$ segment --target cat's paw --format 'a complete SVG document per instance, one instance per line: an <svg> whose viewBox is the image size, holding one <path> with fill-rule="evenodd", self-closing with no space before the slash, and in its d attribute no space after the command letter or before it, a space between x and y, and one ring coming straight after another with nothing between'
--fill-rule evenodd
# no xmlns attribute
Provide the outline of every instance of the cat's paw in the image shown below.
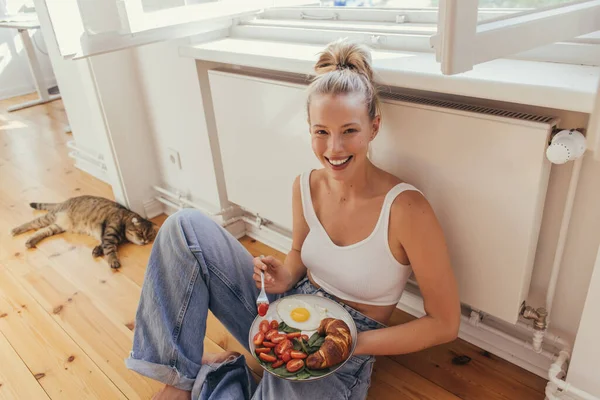
<svg viewBox="0 0 600 400"><path fill-rule="evenodd" d="M99 257L103 255L103 249L101 245L99 245L95 247L92 252L93 257Z"/></svg>
<svg viewBox="0 0 600 400"><path fill-rule="evenodd" d="M22 233L23 233L20 229L16 228L15 228L11 230L11 234L12 236L16 236Z"/></svg>
<svg viewBox="0 0 600 400"><path fill-rule="evenodd" d="M35 248L36 248L37 241L35 241L30 239L28 240L27 240L25 244L26 248L30 249Z"/></svg>
<svg viewBox="0 0 600 400"><path fill-rule="evenodd" d="M119 269L121 267L121 263L117 260L113 260L110 264L110 267L113 269Z"/></svg>

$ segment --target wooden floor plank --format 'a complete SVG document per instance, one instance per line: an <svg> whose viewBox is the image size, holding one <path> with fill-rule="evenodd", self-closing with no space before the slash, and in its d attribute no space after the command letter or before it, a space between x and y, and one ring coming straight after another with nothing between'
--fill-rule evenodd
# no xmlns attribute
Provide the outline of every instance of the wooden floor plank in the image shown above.
<svg viewBox="0 0 600 400"><path fill-rule="evenodd" d="M459 400L459 398L417 374L413 372L409 369L393 361L388 357L377 357L374 367L373 378L373 387L378 388L385 388L383 391L396 394L392 398L398 399L423 400ZM379 389L376 389L372 392L377 393Z"/></svg>
<svg viewBox="0 0 600 400"><path fill-rule="evenodd" d="M0 333L0 358L3 366L0 370L0 400L12 400L21 398L26 399L50 399L38 382L4 336Z"/></svg>
<svg viewBox="0 0 600 400"><path fill-rule="evenodd" d="M133 335L131 330L117 323L96 307L93 301L60 275L56 273L52 267L41 253L33 253L27 261L22 258L8 261L7 266L13 275L20 275L19 281L29 293L81 348L86 354L129 399L148 399L162 386L157 382L142 376L126 368L124 361L130 352Z"/></svg>
<svg viewBox="0 0 600 400"><path fill-rule="evenodd" d="M125 397L80 348L33 299L23 290L15 279L7 270L5 266L0 265L0 316L0 331L6 338L49 396L54 399L125 399Z"/></svg>

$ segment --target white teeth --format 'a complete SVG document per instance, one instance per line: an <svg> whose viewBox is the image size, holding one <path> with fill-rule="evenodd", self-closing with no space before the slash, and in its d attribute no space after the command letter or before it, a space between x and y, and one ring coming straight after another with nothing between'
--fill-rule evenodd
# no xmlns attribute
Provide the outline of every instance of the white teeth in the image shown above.
<svg viewBox="0 0 600 400"><path fill-rule="evenodd" d="M329 162L333 165L338 166L343 164L347 162L350 158L350 157L345 158L347 159L339 160L329 160Z"/></svg>

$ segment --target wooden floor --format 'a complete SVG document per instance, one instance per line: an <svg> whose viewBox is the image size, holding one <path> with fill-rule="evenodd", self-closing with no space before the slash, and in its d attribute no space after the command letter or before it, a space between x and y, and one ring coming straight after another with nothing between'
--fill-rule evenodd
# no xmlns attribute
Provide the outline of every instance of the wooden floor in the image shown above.
<svg viewBox="0 0 600 400"><path fill-rule="evenodd" d="M28 207L28 203L60 201L74 195L91 194L112 198L110 186L74 168L65 144L72 137L63 131L67 122L61 101L12 113L5 112L9 105L27 99L21 98L0 103L0 399L149 399L161 386L127 370L123 361L129 353L133 336L133 322L150 247L128 245L121 248L122 268L113 272L104 260L91 258L94 239L65 233L44 241L34 250L24 249L27 234L12 239L9 232L12 228L39 214ZM410 355L377 358L368 399L501 399L510 400L543 399L544 380L461 340ZM231 337L212 315L205 341L208 351L227 349L243 351L243 347ZM247 237L241 240L253 254L281 254ZM394 315L394 323L402 323L412 318L399 311ZM254 361L249 364L260 376L261 371ZM157 218L159 225L165 218Z"/></svg>

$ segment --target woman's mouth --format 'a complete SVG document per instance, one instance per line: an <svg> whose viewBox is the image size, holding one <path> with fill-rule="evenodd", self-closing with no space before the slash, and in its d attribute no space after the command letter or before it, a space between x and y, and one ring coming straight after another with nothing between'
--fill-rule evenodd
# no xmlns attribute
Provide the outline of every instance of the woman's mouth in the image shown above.
<svg viewBox="0 0 600 400"><path fill-rule="evenodd" d="M330 158L325 157L331 166L334 170L340 170L346 167L351 159L353 158L353 156L349 156L345 158L328 159Z"/></svg>

